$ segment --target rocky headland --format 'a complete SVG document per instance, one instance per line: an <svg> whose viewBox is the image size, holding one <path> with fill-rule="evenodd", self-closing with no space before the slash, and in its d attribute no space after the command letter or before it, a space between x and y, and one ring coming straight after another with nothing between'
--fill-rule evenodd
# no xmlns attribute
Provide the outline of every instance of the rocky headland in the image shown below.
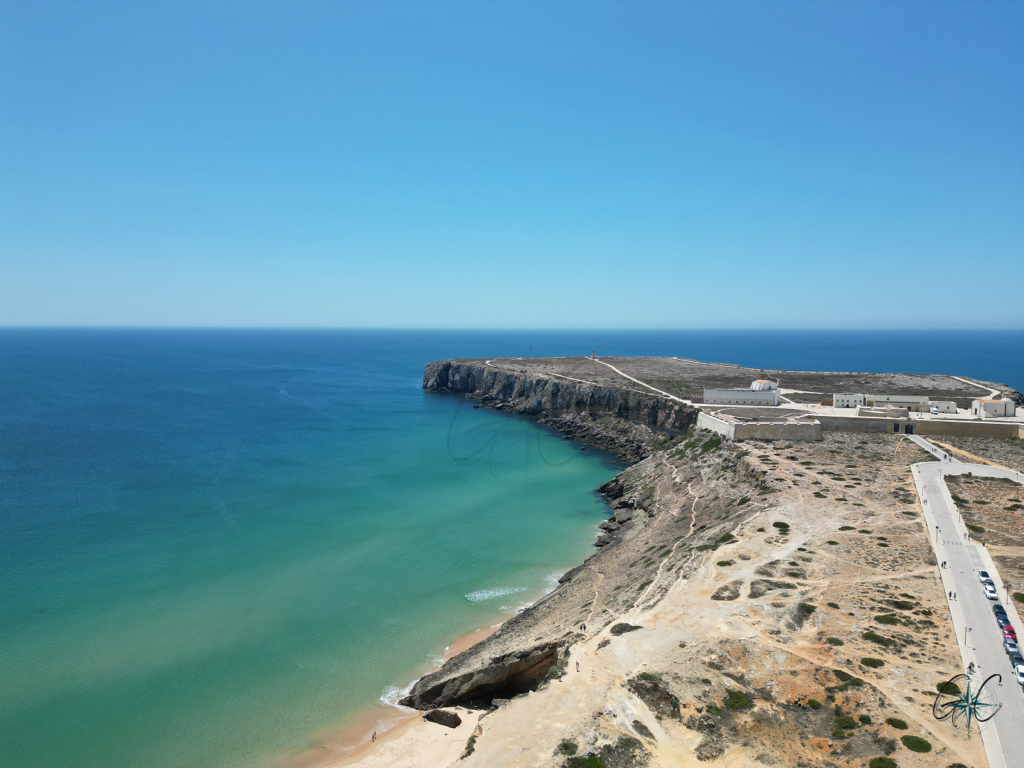
<svg viewBox="0 0 1024 768"><path fill-rule="evenodd" d="M424 723L440 740L429 765L598 767L720 765L865 766L884 757L899 766L987 765L981 742L929 717L935 683L960 668L959 654L908 468L929 455L900 435L829 433L819 443L733 442L695 428L696 408L645 383L615 380L588 361L572 376L574 362L533 361L521 371L483 361L455 360L432 363L425 369L424 389L469 397L486 406L524 415L624 458L631 465L599 489L610 505L593 556L563 576L554 592L505 622L495 633L417 681L401 704L425 711L446 710L460 715L458 727ZM426 758L399 738L358 765L426 765ZM901 739L911 733L928 745L928 753L909 750ZM931 377L937 390L949 383Z"/></svg>

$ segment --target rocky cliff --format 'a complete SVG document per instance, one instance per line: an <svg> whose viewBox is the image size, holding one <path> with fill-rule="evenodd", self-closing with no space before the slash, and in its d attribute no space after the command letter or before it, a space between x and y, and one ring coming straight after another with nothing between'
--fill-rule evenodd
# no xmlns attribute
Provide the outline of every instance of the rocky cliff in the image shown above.
<svg viewBox="0 0 1024 768"><path fill-rule="evenodd" d="M683 434L696 424L697 410L689 405L627 387L602 386L539 374L513 372L487 366L483 361L446 360L429 363L424 372L423 387L425 391L463 393L490 407L530 416L571 436L617 453L633 463L651 454L652 430Z"/></svg>

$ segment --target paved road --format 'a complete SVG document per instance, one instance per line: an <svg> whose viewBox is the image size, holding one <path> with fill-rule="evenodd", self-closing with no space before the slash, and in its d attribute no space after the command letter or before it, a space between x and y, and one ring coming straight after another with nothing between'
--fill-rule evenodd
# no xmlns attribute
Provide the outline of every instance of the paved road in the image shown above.
<svg viewBox="0 0 1024 768"><path fill-rule="evenodd" d="M1002 646L1002 636L992 611L993 602L985 598L977 573L978 568L989 571L998 588L1001 602L1007 610L1019 636L1024 640L1024 627L1013 605L1006 600L1006 592L989 556L982 546L964 540L965 529L943 479L944 475L971 474L977 476L1004 477L1024 483L1024 477L1021 473L985 465L942 461L914 464L913 473L938 562L946 561L949 566L941 571L946 590L955 592L958 600L950 602L950 610L965 667L971 660L981 669L974 677L979 683L994 672L1002 675L1002 684L995 687L995 696L1002 707L992 720L981 729L991 768L1012 768L1024 764L1024 693L1016 682L1013 672ZM938 449L917 436L913 436L914 441L934 454Z"/></svg>

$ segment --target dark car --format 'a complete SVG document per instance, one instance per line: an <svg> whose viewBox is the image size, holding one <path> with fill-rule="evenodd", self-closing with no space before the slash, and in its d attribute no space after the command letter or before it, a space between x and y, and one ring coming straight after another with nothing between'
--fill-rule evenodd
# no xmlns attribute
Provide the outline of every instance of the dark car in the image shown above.
<svg viewBox="0 0 1024 768"><path fill-rule="evenodd" d="M1006 626L1012 624L1008 617L1004 614L997 614L996 617L997 623L1001 626Z"/></svg>
<svg viewBox="0 0 1024 768"><path fill-rule="evenodd" d="M1006 612L1005 608L1000 604L996 603L992 608L995 615L1001 615L1005 616Z"/></svg>
<svg viewBox="0 0 1024 768"><path fill-rule="evenodd" d="M1018 652L1009 655L1011 666L1015 667L1020 665L1024 665L1024 657Z"/></svg>

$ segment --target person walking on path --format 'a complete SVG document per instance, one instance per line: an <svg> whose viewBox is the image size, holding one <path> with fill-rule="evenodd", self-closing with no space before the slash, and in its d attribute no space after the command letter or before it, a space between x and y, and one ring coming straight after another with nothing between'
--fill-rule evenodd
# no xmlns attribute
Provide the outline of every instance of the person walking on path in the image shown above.
<svg viewBox="0 0 1024 768"><path fill-rule="evenodd" d="M580 671L579 667L580 667L578 659L575 663L576 665L576 671L578 672Z"/></svg>

